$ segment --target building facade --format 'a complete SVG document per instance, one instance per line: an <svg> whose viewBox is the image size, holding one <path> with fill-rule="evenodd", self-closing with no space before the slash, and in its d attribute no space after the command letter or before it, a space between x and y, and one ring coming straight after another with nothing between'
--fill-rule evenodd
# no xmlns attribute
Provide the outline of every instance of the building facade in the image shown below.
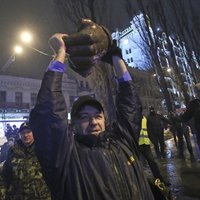
<svg viewBox="0 0 200 200"><path fill-rule="evenodd" d="M157 41L157 46L155 50L158 57L159 62L165 77L165 81L167 85L167 89L169 93L173 108L175 109L178 107L185 107L185 100L177 79L177 77L173 70L176 65L182 77L188 94L191 99L195 97L194 87L195 85L194 74L191 67L191 62L187 61L188 55L185 44L182 42L169 36L167 37L165 33L160 29L157 33L157 35L153 35L152 27L148 27L152 35L152 41ZM122 31L117 31L112 34L112 38L116 40L118 45L122 50L122 54L124 59L128 66L135 68L144 69L152 68L150 53L149 55L148 52L149 49L147 45L148 41L148 35L145 36L144 19L142 13L140 15L133 17L129 27ZM193 54L192 63L200 72L200 68L197 62L195 62L196 58ZM156 69L153 69L157 72L154 76L158 84L160 79ZM165 100L163 99L159 102L161 102L163 109L165 106ZM170 53L169 46L172 48Z"/></svg>
<svg viewBox="0 0 200 200"><path fill-rule="evenodd" d="M15 124L18 128L21 123L29 118L29 114L31 110L34 106L36 102L38 92L41 84L41 80L26 78L18 77L14 76L0 75L0 137L4 135L5 128L8 123L12 126ZM68 110L70 112L73 102L81 95L86 94L90 94L92 93L88 86L86 81L82 80L76 80L64 74L62 86L63 95L64 95ZM70 113L68 117L70 120Z"/></svg>
<svg viewBox="0 0 200 200"><path fill-rule="evenodd" d="M143 114L147 115L149 112L149 107L154 107L156 111L158 111L164 114L165 114L161 102L161 97L159 89L155 79L149 72L136 68L128 67L130 68L128 68L133 80L138 94L141 100L143 108Z"/></svg>
<svg viewBox="0 0 200 200"><path fill-rule="evenodd" d="M161 100L160 90L157 83L155 78L152 73L147 70L151 65L147 56L144 52L146 47L146 46L139 31L140 27L140 21L143 20L141 15L134 17L131 23L130 27L122 31L117 31L112 34L112 38L116 40L118 45L122 50L122 55L124 60L129 68L130 73L131 73L141 100L142 101L144 113L147 114L148 112L148 108L151 106L155 108L155 110L163 112L162 99Z"/></svg>

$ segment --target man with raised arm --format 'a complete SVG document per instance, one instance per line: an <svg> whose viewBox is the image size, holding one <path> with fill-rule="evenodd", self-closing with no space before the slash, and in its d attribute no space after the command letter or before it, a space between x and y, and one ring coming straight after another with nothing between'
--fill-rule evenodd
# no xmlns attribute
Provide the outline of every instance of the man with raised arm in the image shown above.
<svg viewBox="0 0 200 200"><path fill-rule="evenodd" d="M106 41L108 36L105 28L98 30L95 29L95 24L89 20L87 22L94 30L90 33L79 33L72 36L58 33L54 35L50 38L49 43L54 52L54 58L50 64L44 76L38 96L36 106L32 111L30 116L31 126L34 133L38 154L47 182L52 193L52 198L58 200L130 200L134 199L141 200L150 200L154 199L138 159L138 147L137 143L139 135L142 114L141 103L135 91L132 80L124 62L115 46L113 48L111 42L105 49L99 48L99 41ZM119 91L116 100L116 111L117 119L112 128L107 131L105 123L104 109L99 101L89 96L81 96L78 100L74 102L71 113L72 129L68 128L66 104L62 92L62 77L66 67L64 63L66 56L65 51L70 55L70 60L78 73L78 66L84 66L87 64L91 66L95 59L101 59L104 54L104 60L111 60L118 80ZM98 35L98 31L104 31L104 39L99 40ZM89 74L92 73L88 67ZM83 40L85 37L90 39ZM85 64L81 65L82 61Z"/></svg>

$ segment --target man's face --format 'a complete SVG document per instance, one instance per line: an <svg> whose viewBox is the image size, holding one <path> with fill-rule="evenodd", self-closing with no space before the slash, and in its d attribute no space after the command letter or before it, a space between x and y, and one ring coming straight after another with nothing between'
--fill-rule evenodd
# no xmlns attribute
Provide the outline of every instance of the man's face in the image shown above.
<svg viewBox="0 0 200 200"><path fill-rule="evenodd" d="M88 135L89 134L99 135L101 132L105 131L105 119L103 111L100 111L96 108L92 106L86 105L80 111L76 120L75 121L75 125L76 131L80 134Z"/></svg>
<svg viewBox="0 0 200 200"><path fill-rule="evenodd" d="M34 141L33 134L31 130L29 129L24 129L20 132L19 136L20 134L20 138L21 140L25 146L30 146Z"/></svg>

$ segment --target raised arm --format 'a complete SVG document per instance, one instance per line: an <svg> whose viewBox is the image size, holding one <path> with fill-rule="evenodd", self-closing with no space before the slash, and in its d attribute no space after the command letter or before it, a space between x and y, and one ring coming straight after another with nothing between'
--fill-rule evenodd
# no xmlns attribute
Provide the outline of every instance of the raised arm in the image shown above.
<svg viewBox="0 0 200 200"><path fill-rule="evenodd" d="M132 79L124 61L121 56L122 55L114 55L113 57L112 55L112 60L114 69L118 82L118 93L116 98L117 120L119 124L122 129L120 132L124 134L124 135L130 143L132 146L132 142L136 145L138 140L140 128L141 127L142 111L142 107L141 102L136 92L133 84Z"/></svg>
<svg viewBox="0 0 200 200"><path fill-rule="evenodd" d="M65 56L65 46L62 38L67 35L57 33L50 38L49 43L54 52L54 57L49 65L47 70L44 75L42 82L41 87L38 94L36 105L32 111L31 110L30 119L31 128L34 135L37 153L39 159L43 169L45 177L50 188L55 190L56 185L60 184L56 182L58 181L61 175L63 164L70 156L70 150L72 143L73 136L67 131L68 127L67 120L67 110L64 97L62 93L62 77L65 70L66 65L64 64Z"/></svg>

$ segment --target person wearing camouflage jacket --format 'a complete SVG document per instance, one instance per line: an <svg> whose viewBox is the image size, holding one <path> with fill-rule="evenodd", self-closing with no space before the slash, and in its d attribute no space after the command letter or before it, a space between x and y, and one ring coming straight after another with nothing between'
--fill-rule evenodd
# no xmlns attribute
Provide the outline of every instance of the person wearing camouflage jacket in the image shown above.
<svg viewBox="0 0 200 200"><path fill-rule="evenodd" d="M3 169L1 173L0 180L0 199L3 200L51 200L51 196L48 188L44 180L43 175L41 171L41 167L35 153L34 140L32 132L29 127L29 124L25 122L21 126L19 130L20 139L16 142L14 146L11 147L8 153L7 158L3 166Z"/></svg>

